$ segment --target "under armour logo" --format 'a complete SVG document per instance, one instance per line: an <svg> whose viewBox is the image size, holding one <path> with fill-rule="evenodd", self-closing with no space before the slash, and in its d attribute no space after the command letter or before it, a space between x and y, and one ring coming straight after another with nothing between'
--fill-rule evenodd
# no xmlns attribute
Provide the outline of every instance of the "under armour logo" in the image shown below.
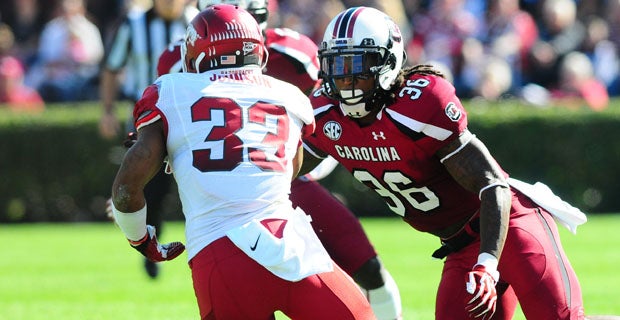
<svg viewBox="0 0 620 320"><path fill-rule="evenodd" d="M380 131L377 135L377 133L373 131L372 133L374 141L375 140L379 140L379 138L384 139L382 140L386 140L386 138L383 131Z"/></svg>

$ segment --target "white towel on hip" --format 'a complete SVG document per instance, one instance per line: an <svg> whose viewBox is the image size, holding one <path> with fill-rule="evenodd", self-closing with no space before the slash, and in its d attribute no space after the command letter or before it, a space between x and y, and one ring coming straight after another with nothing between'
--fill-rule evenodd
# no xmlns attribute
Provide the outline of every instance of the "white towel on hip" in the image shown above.
<svg viewBox="0 0 620 320"><path fill-rule="evenodd" d="M233 243L250 257L280 278L290 281L298 281L308 276L320 273L333 271L333 263L311 226L308 216L299 208L291 209L291 211L275 214L271 216L253 220L239 227L229 230L226 234ZM270 230L266 228L263 222L281 220L282 229L274 235Z"/></svg>
<svg viewBox="0 0 620 320"><path fill-rule="evenodd" d="M582 211L559 198L548 186L541 182L537 182L533 185L510 177L507 182L513 187L530 198L537 204L552 214L555 220L564 226L574 234L576 234L576 230L579 225L583 224L587 221L587 217Z"/></svg>

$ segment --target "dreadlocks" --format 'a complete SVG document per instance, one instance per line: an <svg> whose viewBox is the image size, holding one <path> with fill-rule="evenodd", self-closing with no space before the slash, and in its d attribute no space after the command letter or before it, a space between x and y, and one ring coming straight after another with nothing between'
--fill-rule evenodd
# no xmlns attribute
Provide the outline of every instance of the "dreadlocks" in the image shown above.
<svg viewBox="0 0 620 320"><path fill-rule="evenodd" d="M444 74L440 71L436 69L431 65L427 65L421 64L423 65L418 65L401 70L401 72L397 81L404 81L404 78L409 76L413 74L430 75L438 76L444 78Z"/></svg>

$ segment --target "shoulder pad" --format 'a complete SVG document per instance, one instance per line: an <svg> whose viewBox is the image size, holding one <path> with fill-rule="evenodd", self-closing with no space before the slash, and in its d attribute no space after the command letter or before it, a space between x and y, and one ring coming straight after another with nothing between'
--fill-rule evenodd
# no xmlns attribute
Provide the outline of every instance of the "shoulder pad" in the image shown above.
<svg viewBox="0 0 620 320"><path fill-rule="evenodd" d="M393 104L386 108L385 112L396 121L416 132L425 132L429 135L441 140L451 136L450 132L461 132L467 128L467 117L466 112L455 92L454 86L449 82L441 77L426 75L414 75L407 77L400 88L396 89L397 99Z"/></svg>
<svg viewBox="0 0 620 320"><path fill-rule="evenodd" d="M323 90L324 90L322 86L321 86L316 89L310 94L310 99L313 106L313 107L326 105L327 104L337 105L338 102L328 97L323 94Z"/></svg>

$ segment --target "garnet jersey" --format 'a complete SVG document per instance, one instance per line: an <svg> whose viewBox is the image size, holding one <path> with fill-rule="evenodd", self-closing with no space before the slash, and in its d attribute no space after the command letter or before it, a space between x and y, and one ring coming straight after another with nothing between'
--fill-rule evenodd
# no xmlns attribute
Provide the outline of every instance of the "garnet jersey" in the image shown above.
<svg viewBox="0 0 620 320"><path fill-rule="evenodd" d="M293 84L308 94L317 84L319 65L318 59L316 54L318 49L315 43L308 37L289 29L279 28L267 29L265 33L265 42L269 54L267 64L262 73ZM180 47L182 41L170 44L168 48L161 54L158 61L157 70L159 76L169 73L181 72L181 58Z"/></svg>
<svg viewBox="0 0 620 320"><path fill-rule="evenodd" d="M321 94L322 88L316 91L311 98L313 104L317 128L313 135L304 140L306 149L319 157L332 156L353 174L355 178L378 193L395 213L403 217L412 227L425 232L442 229L473 215L480 207L478 196L466 190L454 180L436 155L436 151L458 137L467 127L467 115L455 93L454 87L442 77L413 74L396 92L396 102L382 110L377 116L378 120L369 125L362 127L353 119L344 115L338 101L330 99Z"/></svg>
<svg viewBox="0 0 620 320"><path fill-rule="evenodd" d="M267 29L265 35L265 40L269 55L266 67L264 73L271 76L286 81L295 85L303 91L308 93L317 86L318 79L319 63L317 55L318 48L314 42L308 37L290 29L284 28L275 28L273 29Z"/></svg>
<svg viewBox="0 0 620 320"><path fill-rule="evenodd" d="M308 134L315 129L311 106L306 96L297 87L262 74L259 67L237 69L223 69L200 73L175 73L162 76L152 85L148 87L134 109L135 128L139 129L159 120L163 122L169 161L179 187L179 193L187 223L186 230L188 254L190 259L203 248L214 240L224 236L225 231L283 207L290 208L289 195L293 169L292 161L301 142L301 134ZM239 214L245 212L253 214Z"/></svg>

